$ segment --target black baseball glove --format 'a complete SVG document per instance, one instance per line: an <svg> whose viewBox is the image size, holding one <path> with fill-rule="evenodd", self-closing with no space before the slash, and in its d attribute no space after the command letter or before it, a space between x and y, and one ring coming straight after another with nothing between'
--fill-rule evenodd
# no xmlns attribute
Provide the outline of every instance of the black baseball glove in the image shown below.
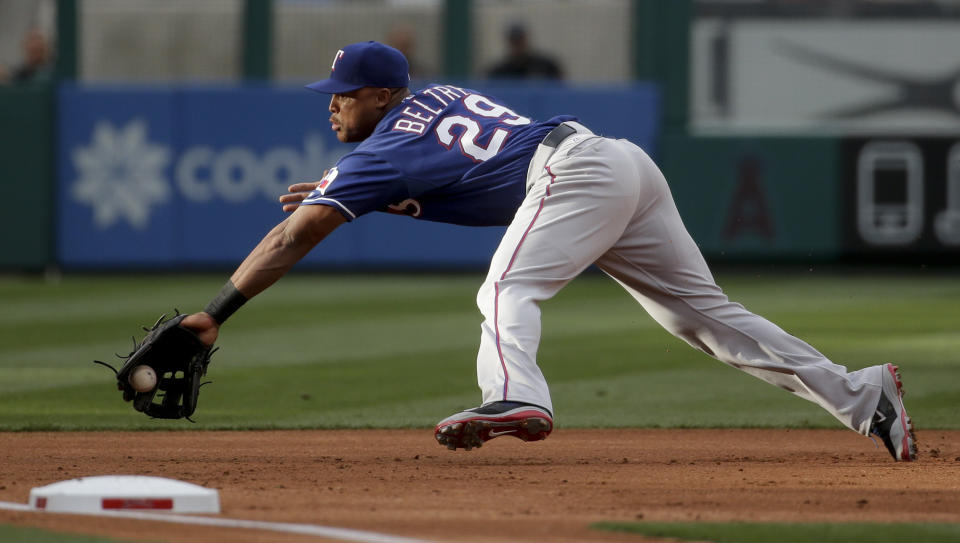
<svg viewBox="0 0 960 543"><path fill-rule="evenodd" d="M200 387L207 383L202 381L214 349L206 345L190 330L179 325L186 316L175 310L175 316L169 319L163 314L152 328L143 327L147 334L139 345L134 338L134 350L127 356L116 355L125 361L119 371L109 364L99 361L94 362L108 367L116 373L118 389L122 391L124 401L132 401L135 409L151 417L169 419L189 418L195 412ZM143 392L137 392L130 383L130 376L134 369L142 365L151 367L156 374L157 382L153 389ZM153 400L159 391L159 403Z"/></svg>

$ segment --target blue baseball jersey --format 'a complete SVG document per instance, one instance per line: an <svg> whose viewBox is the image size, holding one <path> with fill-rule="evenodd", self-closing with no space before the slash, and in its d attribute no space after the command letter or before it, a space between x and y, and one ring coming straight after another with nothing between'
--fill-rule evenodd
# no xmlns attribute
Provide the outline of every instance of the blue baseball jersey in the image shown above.
<svg viewBox="0 0 960 543"><path fill-rule="evenodd" d="M575 117L558 116L541 123L525 117L502 105L493 98L472 90L446 85L434 85L409 96L381 119L373 133L329 170L315 190L302 203L334 206L349 220L374 211L406 214L418 219L474 226L508 225L524 197L528 165L539 143L556 126Z"/></svg>

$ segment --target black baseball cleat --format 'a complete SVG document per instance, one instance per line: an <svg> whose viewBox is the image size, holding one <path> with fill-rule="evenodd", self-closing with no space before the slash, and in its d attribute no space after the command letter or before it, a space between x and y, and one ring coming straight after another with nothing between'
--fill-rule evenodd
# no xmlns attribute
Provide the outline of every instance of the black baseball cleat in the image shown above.
<svg viewBox="0 0 960 543"><path fill-rule="evenodd" d="M435 437L439 443L451 450L461 448L468 450L481 447L484 442L500 436L511 436L526 441L535 441L544 439L551 433L553 426L552 416L548 410L531 404L506 401L498 401L455 414L439 422L435 429Z"/></svg>
<svg viewBox="0 0 960 543"><path fill-rule="evenodd" d="M901 378L897 367L887 363L884 367L881 395L876 411L872 421L871 432L881 438L895 461L914 461L917 457L917 446L911 419L907 414L902 399L903 394Z"/></svg>

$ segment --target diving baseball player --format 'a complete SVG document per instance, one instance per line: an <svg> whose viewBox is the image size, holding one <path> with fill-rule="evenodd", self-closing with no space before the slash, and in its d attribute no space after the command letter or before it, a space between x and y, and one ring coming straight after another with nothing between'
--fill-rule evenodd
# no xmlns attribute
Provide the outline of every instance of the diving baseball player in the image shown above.
<svg viewBox="0 0 960 543"><path fill-rule="evenodd" d="M221 323L247 300L271 285L336 227L374 211L406 214L418 219L468 225L509 225L476 298L484 318L477 367L482 406L446 417L434 428L437 441L451 449L470 449L502 434L533 442L547 437L553 429L553 408L547 384L536 362L541 323L539 306L590 265L595 264L628 291L660 325L695 348L727 364L820 405L848 427L864 435L878 434L896 460L914 460L917 452L911 422L902 403L901 384L896 368L887 363L850 372L768 321L729 301L715 282L701 254L684 227L662 173L644 151L628 141L600 137L568 115L537 122L484 93L449 85L433 85L412 94L408 89L408 63L399 51L374 41L351 44L336 53L329 77L307 87L329 95L330 124L341 142L361 142L316 182L294 184L280 199L290 216L268 233L203 312L190 315L183 323L212 345Z"/></svg>

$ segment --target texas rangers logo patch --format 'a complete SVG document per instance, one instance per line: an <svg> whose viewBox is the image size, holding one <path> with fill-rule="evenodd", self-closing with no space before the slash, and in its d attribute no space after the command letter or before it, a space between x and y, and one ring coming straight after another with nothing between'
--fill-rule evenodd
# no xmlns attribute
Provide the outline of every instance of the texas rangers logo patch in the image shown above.
<svg viewBox="0 0 960 543"><path fill-rule="evenodd" d="M337 62L344 56L344 51L342 50L338 50L334 57L333 62L331 68L332 71L335 71Z"/></svg>
<svg viewBox="0 0 960 543"><path fill-rule="evenodd" d="M336 178L338 174L338 170L337 167L333 167L328 171L320 181L315 190L319 191L321 195L325 195L325 190L327 190Z"/></svg>

